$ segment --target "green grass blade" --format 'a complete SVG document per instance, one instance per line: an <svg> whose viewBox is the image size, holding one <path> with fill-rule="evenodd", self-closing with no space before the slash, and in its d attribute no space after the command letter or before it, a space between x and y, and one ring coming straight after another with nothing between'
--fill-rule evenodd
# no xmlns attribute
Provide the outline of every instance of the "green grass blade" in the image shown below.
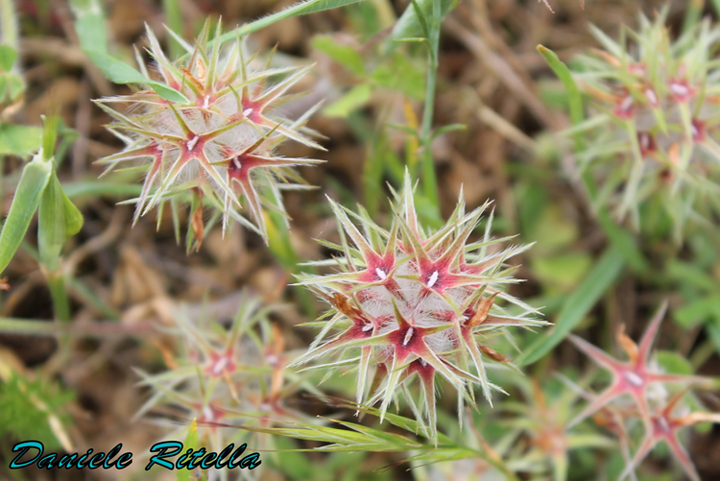
<svg viewBox="0 0 720 481"><path fill-rule="evenodd" d="M182 37L183 31L183 22L179 2L178 0L163 0L162 3L166 18L166 23L168 27ZM168 38L168 43L170 48L171 58L174 59L181 57L185 52L185 50L181 44L173 37Z"/></svg>
<svg viewBox="0 0 720 481"><path fill-rule="evenodd" d="M338 8L360 2L362 0L307 0L307 1L294 5L274 14L259 19L244 25L235 30L226 33L219 37L219 42L222 44L236 40L239 35L241 37L264 28L277 22L288 18Z"/></svg>
<svg viewBox="0 0 720 481"><path fill-rule="evenodd" d="M702 16L702 12L704 7L704 0L691 0L687 2L687 8L683 24L682 32L686 32L690 30L696 26L700 21Z"/></svg>
<svg viewBox="0 0 720 481"><path fill-rule="evenodd" d="M36 150L40 147L41 143L43 129L41 127L9 124L0 124L0 155L16 155L22 157L28 156L32 151Z"/></svg>
<svg viewBox="0 0 720 481"><path fill-rule="evenodd" d="M18 184L14 198L0 236L0 273L5 269L17 250L29 227L31 221L38 208L43 193L52 173L52 163L42 159L42 152L30 162L24 168Z"/></svg>
<svg viewBox="0 0 720 481"><path fill-rule="evenodd" d="M619 276L626 262L626 256L614 245L610 246L591 270L583 282L566 301L561 309L554 327L529 347L524 352L516 361L517 366L529 365L539 360L561 342L578 324Z"/></svg>
<svg viewBox="0 0 720 481"><path fill-rule="evenodd" d="M584 116L582 98L580 91L568 68L553 51L541 45L537 45L537 49L563 84L567 92L570 114L570 118L572 125L579 125L583 120ZM575 145L578 152L584 150L584 142L581 134L574 134Z"/></svg>

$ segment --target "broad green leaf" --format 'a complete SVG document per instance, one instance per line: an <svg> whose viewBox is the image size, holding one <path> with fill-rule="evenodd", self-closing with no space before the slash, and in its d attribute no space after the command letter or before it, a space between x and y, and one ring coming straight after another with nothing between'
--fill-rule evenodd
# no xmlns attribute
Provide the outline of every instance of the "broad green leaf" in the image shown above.
<svg viewBox="0 0 720 481"><path fill-rule="evenodd" d="M678 352L659 350L655 352L655 357L658 362L665 372L673 374L692 375L694 371L689 361Z"/></svg>
<svg viewBox="0 0 720 481"><path fill-rule="evenodd" d="M40 147L43 129L39 127L9 124L0 124L0 155L15 155L25 157Z"/></svg>
<svg viewBox="0 0 720 481"><path fill-rule="evenodd" d="M85 52L92 61L103 73L108 79L117 84L137 83L149 85L164 99L170 101L178 103L189 103L189 100L180 92L166 85L146 78L138 71L129 65L103 52L91 50L85 50Z"/></svg>
<svg viewBox="0 0 720 481"><path fill-rule="evenodd" d="M516 362L518 366L532 364L544 356L567 337L567 336L585 316L620 275L625 264L625 258L615 246L610 246L590 271L580 286L568 297L559 314L554 327L543 335L523 352Z"/></svg>
<svg viewBox="0 0 720 481"><path fill-rule="evenodd" d="M365 83L353 88L339 99L326 107L323 111L324 114L331 117L340 117L345 118L353 111L366 105L371 98L372 90L371 86Z"/></svg>
<svg viewBox="0 0 720 481"><path fill-rule="evenodd" d="M365 73L364 63L361 56L356 50L349 46L338 44L332 36L328 35L318 35L313 38L311 43L314 48L327 55L340 64L344 66L353 73L362 77Z"/></svg>
<svg viewBox="0 0 720 481"><path fill-rule="evenodd" d="M579 230L578 225L570 220L563 213L560 206L555 203L546 207L542 212L538 213L533 223L533 230L527 233L533 239L538 239L537 244L532 251L533 256L543 257L561 251L566 253L568 246L572 245L579 237Z"/></svg>
<svg viewBox="0 0 720 481"><path fill-rule="evenodd" d="M675 311L675 319L679 326L686 328L690 328L707 321L715 317L720 318L720 299L717 295L717 292L687 303L683 306Z"/></svg>
<svg viewBox="0 0 720 481"><path fill-rule="evenodd" d="M531 265L533 270L546 288L548 295L571 292L574 288L584 277L592 264L592 260L589 254L585 252L572 252L570 253L564 253L552 256L540 256L532 258Z"/></svg>
<svg viewBox="0 0 720 481"><path fill-rule="evenodd" d="M0 273L5 270L18 248L28 229L31 221L37 209L52 172L52 162L43 160L42 151L30 162L25 165L21 176L7 217L0 234Z"/></svg>
<svg viewBox="0 0 720 481"><path fill-rule="evenodd" d="M342 7L356 3L362 0L309 0L294 5L274 14L256 20L224 34L219 38L219 42L222 44L235 40L238 36L242 37L251 33L262 29L279 21L292 17L309 14Z"/></svg>
<svg viewBox="0 0 720 481"><path fill-rule="evenodd" d="M88 50L108 53L107 27L101 3L97 0L71 0L70 4L76 18L75 27L76 32L80 41L80 45L83 50Z"/></svg>
<svg viewBox="0 0 720 481"><path fill-rule="evenodd" d="M420 70L404 55L396 54L391 57L388 61L380 65L372 72L371 77L374 82L383 87L402 92L409 97L418 100L424 99L425 95L425 74Z"/></svg>
<svg viewBox="0 0 720 481"><path fill-rule="evenodd" d="M17 51L9 45L0 45L0 68L2 71L9 72L14 64L17 57Z"/></svg>
<svg viewBox="0 0 720 481"><path fill-rule="evenodd" d="M18 100L24 91L25 85L22 76L14 72L10 72L6 73L0 73L0 101L6 104L10 104Z"/></svg>

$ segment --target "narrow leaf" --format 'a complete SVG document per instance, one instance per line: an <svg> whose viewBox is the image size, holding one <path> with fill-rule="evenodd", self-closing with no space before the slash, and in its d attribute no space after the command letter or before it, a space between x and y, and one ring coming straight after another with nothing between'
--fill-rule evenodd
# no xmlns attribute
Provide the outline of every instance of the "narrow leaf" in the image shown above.
<svg viewBox="0 0 720 481"><path fill-rule="evenodd" d="M532 364L544 356L564 339L578 324L619 276L626 261L626 257L620 252L616 246L611 246L602 256L589 273L583 282L566 301L561 309L554 327L529 347L516 361L517 366Z"/></svg>
<svg viewBox="0 0 720 481"><path fill-rule="evenodd" d="M117 84L137 83L149 85L164 99L173 102L186 104L190 102L182 93L164 84L148 79L135 69L129 65L103 52L91 50L85 50L85 52L92 61L103 73L108 79Z"/></svg>
<svg viewBox="0 0 720 481"><path fill-rule="evenodd" d="M292 17L338 8L356 3L362 0L309 0L294 5L269 16L259 19L244 25L235 30L226 33L219 37L219 42L222 44L236 40L238 36L242 37L251 33L262 29L279 21Z"/></svg>
<svg viewBox="0 0 720 481"><path fill-rule="evenodd" d="M17 250L29 227L31 221L39 205L44 190L49 181L52 170L52 163L42 160L42 154L38 154L31 162L26 165L19 181L14 198L0 236L0 273L6 268Z"/></svg>

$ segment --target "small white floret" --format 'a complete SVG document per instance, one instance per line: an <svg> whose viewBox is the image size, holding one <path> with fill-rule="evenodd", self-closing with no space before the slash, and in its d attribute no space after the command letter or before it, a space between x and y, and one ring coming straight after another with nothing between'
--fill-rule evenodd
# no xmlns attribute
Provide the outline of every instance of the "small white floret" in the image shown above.
<svg viewBox="0 0 720 481"><path fill-rule="evenodd" d="M192 151L198 142L199 140L199 136L195 135L191 140L187 142L187 147L188 151Z"/></svg>
<svg viewBox="0 0 720 481"><path fill-rule="evenodd" d="M431 275L427 283L427 286L431 288L434 286L438 279L439 275L438 271L434 271Z"/></svg>
<svg viewBox="0 0 720 481"><path fill-rule="evenodd" d="M644 383L643 379L640 376L633 372L626 372L625 374L625 378L633 385L637 387L641 387Z"/></svg>
<svg viewBox="0 0 720 481"><path fill-rule="evenodd" d="M405 348L410 341L411 340L414 333L414 329L411 327L407 331L403 341L403 345Z"/></svg>

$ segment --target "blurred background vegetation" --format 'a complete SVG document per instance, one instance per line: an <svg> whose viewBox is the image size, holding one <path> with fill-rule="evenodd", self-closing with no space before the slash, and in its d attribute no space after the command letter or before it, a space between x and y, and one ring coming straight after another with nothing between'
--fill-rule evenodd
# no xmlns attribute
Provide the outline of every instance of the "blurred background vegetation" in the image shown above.
<svg viewBox="0 0 720 481"><path fill-rule="evenodd" d="M175 342L156 327L173 325L179 305L190 319L231 319L239 309L244 288L268 302L287 305L271 314L289 350L306 348L313 331L296 326L317 316L322 307L306 290L288 286L299 262L328 258L331 252L313 239L339 240L325 194L350 208L361 202L378 224L387 226L389 185L400 187L405 166L422 179L416 203L425 223L436 226L451 213L460 192L471 209L494 198L494 236L521 234L518 242L537 244L519 257L516 276L528 281L510 288L513 294L541 310L557 328L517 336L521 353L511 356L546 394L519 380L512 396L539 411L560 406L563 385L553 376L558 370L576 380L592 364L564 338L571 331L610 351L621 323L635 340L662 301L668 297L671 311L655 343L666 370L720 376L720 232L691 231L681 246L666 236L632 230L593 213L576 170L570 141L557 133L571 126L567 91L536 47L541 43L566 61L598 44L589 31L590 22L614 38L623 23L636 28L639 10L651 17L665 1L550 0L553 12L536 0L467 0L441 3L449 12L442 23L436 60L420 42L396 42L394 25L411 3L405 0L367 0L338 9L286 19L250 34L249 50L266 52L276 45L275 63L282 66L315 63L296 90L310 93L282 107L286 117L296 118L322 98L326 100L308 125L324 136L322 153L294 142L281 146L285 156L322 158L328 163L299 171L316 190L285 193L285 205L292 219L290 232L275 232L269 250L258 236L234 226L223 239L219 228L208 231L197 253L177 242L170 211L159 222L146 215L131 229L133 206L119 203L140 194L132 174L116 173L97 180L102 168L92 162L118 151L122 144L103 127L111 120L91 99L130 92L127 86L112 84L82 51L106 48L115 57L134 64L133 45L143 46L146 23L173 54L183 52L161 26L166 23L186 39L194 39L207 19L230 29L293 4L284 0L107 0L15 0L17 28L13 35L9 10L2 10L3 42L16 48L19 61L2 62L0 141L0 211L8 213L26 158L42 144L43 116L57 115L57 142L53 141L55 170L63 191L85 218L81 229L58 245L65 255L56 264L44 257L34 221L4 273L0 309L0 469L3 479L146 479L147 473L6 471L10 449L19 440L39 438L52 448L107 449L120 442L130 451L141 454L168 431L144 419L129 422L151 394L132 368L161 373ZM476 465L408 469L407 452L342 453L283 452L266 464L261 480L486 479ZM618 450L588 450L573 454L568 480L615 479L624 464ZM440 399L439 431L472 444L474 433L502 441L503 423L487 425L490 409L483 401L473 427L459 433L454 416L456 401L450 391ZM704 480L720 479L720 430L716 427L692 431L686 446ZM713 1L669 1L668 29L677 33L704 14L718 20ZM352 411L299 389L285 403L306 414L352 418ZM643 468L641 479L681 480L662 451ZM323 391L339 398L354 399L353 375L326 380ZM433 108L427 113L428 71L437 67ZM318 446L278 438L278 449ZM720 410L717 398L709 394L699 401L710 411ZM518 479L551 479L542 474L523 475Z"/></svg>

